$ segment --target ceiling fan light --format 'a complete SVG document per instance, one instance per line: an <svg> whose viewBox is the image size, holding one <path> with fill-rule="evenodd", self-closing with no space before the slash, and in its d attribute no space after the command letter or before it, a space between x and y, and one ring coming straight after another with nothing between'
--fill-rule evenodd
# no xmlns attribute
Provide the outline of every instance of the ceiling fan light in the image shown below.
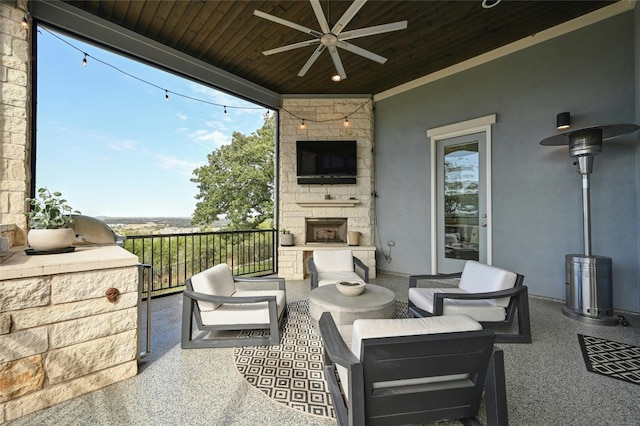
<svg viewBox="0 0 640 426"><path fill-rule="evenodd" d="M336 82L340 82L342 79L340 75L338 74L336 74L331 77L332 82L333 81Z"/></svg>

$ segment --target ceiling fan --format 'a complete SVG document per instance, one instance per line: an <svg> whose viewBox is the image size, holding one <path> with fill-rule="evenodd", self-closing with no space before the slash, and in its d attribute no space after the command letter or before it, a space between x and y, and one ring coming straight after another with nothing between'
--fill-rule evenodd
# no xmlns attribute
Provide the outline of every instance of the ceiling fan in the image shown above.
<svg viewBox="0 0 640 426"><path fill-rule="evenodd" d="M328 50L340 79L347 79L343 65L338 52L338 47L381 64L385 63L387 59L372 52L349 43L346 40L377 34L406 29L407 21L402 21L342 32L347 25L364 5L367 0L355 0L331 29L330 28L319 0L310 0L315 15L322 31L314 30L258 10L254 10L254 15L303 32L313 37L312 39L264 51L263 55L270 55L317 44L319 45L298 73L299 77L303 77L323 51Z"/></svg>

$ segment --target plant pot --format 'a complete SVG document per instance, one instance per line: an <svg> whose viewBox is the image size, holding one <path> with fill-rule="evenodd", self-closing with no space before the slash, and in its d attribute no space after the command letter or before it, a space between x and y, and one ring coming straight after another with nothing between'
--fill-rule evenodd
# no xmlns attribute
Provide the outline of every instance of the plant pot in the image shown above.
<svg viewBox="0 0 640 426"><path fill-rule="evenodd" d="M292 246L294 245L293 234L280 234L280 244L283 246Z"/></svg>
<svg viewBox="0 0 640 426"><path fill-rule="evenodd" d="M34 250L42 251L59 249L69 247L74 242L75 236L74 230L70 228L61 228L59 229L32 229L28 232L27 239L29 246Z"/></svg>

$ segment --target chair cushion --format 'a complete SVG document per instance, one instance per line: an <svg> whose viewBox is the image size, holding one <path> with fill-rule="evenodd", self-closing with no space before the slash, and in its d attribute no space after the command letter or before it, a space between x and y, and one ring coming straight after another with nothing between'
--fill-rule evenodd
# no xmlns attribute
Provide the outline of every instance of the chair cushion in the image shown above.
<svg viewBox="0 0 640 426"><path fill-rule="evenodd" d="M470 260L466 262L460 279L459 288L465 290L470 293L476 293L489 292L509 289L514 287L517 277L515 273L493 266L488 265L475 261ZM490 300L490 304L507 308L510 298L506 298L494 299Z"/></svg>
<svg viewBox="0 0 640 426"><path fill-rule="evenodd" d="M445 299L443 306L443 315L456 315L461 314L468 315L477 321L500 322L506 318L506 311L504 307L495 305L492 300L467 300ZM430 313L434 313L434 293L469 293L461 288L409 288L408 299L417 307Z"/></svg>
<svg viewBox="0 0 640 426"><path fill-rule="evenodd" d="M233 276L231 270L227 264L219 264L210 268L191 277L191 283L195 292L211 295L224 296L231 296L235 293L236 289ZM220 304L211 302L198 301L198 306L201 312L213 311L218 308Z"/></svg>
<svg viewBox="0 0 640 426"><path fill-rule="evenodd" d="M354 322L351 331L351 351L357 358L361 360L361 343L363 339L372 338L389 337L413 335L473 331L482 330L481 324L466 315L451 315L446 317L442 316L423 318L395 319L359 319ZM427 378L409 379L405 381L393 381L393 388L404 386L431 383L442 381L454 381L467 379L462 375L454 375L443 378ZM348 391L349 381L347 368L336 365L344 395L348 398Z"/></svg>
<svg viewBox="0 0 640 426"><path fill-rule="evenodd" d="M220 305L216 310L201 312L202 321L204 325L232 325L255 324L267 324L270 322L268 306L268 302L259 302L257 303L245 303L237 304L225 303ZM256 291L238 291L233 294L233 297L241 297L275 295L276 299L278 318L282 313L286 304L285 290L258 290ZM239 329L243 328L240 325Z"/></svg>
<svg viewBox="0 0 640 426"><path fill-rule="evenodd" d="M313 250L313 261L317 269L318 273L329 272L353 272L354 268L352 251L347 249L340 249L336 250Z"/></svg>
<svg viewBox="0 0 640 426"><path fill-rule="evenodd" d="M322 286L331 284L335 284L341 281L360 282L364 283L364 281L357 273L353 272L345 271L347 272L326 272L318 273L318 286Z"/></svg>

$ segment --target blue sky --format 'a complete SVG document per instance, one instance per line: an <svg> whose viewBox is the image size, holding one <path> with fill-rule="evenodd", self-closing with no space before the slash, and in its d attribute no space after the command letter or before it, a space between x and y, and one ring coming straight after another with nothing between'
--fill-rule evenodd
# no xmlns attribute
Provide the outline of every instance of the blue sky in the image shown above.
<svg viewBox="0 0 640 426"><path fill-rule="evenodd" d="M66 40L71 46L41 28L38 37L37 161L36 188L45 186L54 191L60 191L73 207L90 216L191 216L195 208L197 187L191 180L193 170L207 163L207 155L224 144L229 144L234 130L249 135L262 126L267 109L77 40L55 33ZM226 115L222 107L186 99L172 93L167 103L163 89L222 105L228 105ZM89 57L87 67L82 67L83 51L108 65L103 64ZM157 88L115 70L109 65L162 88Z"/></svg>

